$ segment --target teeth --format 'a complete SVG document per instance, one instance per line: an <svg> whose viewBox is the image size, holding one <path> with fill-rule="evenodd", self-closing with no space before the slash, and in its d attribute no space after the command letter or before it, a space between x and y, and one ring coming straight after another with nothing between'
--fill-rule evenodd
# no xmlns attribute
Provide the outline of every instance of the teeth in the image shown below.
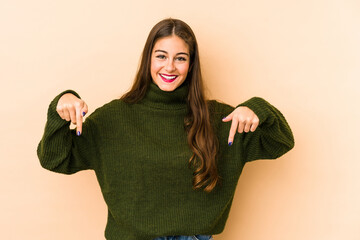
<svg viewBox="0 0 360 240"><path fill-rule="evenodd" d="M162 74L160 74L161 76L168 80L171 80L176 78L176 76L166 76Z"/></svg>

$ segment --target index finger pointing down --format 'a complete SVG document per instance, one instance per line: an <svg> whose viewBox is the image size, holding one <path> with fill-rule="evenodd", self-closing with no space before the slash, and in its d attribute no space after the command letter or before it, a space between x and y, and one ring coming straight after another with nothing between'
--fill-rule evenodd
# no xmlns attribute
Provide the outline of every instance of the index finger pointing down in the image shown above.
<svg viewBox="0 0 360 240"><path fill-rule="evenodd" d="M238 123L237 119L232 118L234 119L232 119L231 127L229 133L228 144L230 147L233 143L234 138L237 128Z"/></svg>
<svg viewBox="0 0 360 240"><path fill-rule="evenodd" d="M76 131L78 132L76 132L78 136L80 136L82 132L82 131L83 115L81 110L83 110L79 107L77 107L76 110Z"/></svg>

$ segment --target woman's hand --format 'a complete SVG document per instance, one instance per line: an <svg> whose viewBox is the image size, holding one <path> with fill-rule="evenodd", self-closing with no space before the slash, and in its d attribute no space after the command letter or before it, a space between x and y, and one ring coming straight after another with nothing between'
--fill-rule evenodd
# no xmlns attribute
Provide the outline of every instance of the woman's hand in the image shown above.
<svg viewBox="0 0 360 240"><path fill-rule="evenodd" d="M254 132L258 126L259 124L259 119L255 113L249 108L245 106L240 106L235 109L231 114L221 120L223 120L223 122L228 122L232 120L229 136L228 141L228 143L231 147L236 131L240 132L238 133L246 132L250 132L248 131Z"/></svg>
<svg viewBox="0 0 360 240"><path fill-rule="evenodd" d="M59 100L56 109L57 112L61 118L67 121L71 121L72 123L76 125L77 130L77 134L79 137L82 132L82 128L83 118L88 111L88 107L86 103L85 102L74 95L70 93L65 93Z"/></svg>

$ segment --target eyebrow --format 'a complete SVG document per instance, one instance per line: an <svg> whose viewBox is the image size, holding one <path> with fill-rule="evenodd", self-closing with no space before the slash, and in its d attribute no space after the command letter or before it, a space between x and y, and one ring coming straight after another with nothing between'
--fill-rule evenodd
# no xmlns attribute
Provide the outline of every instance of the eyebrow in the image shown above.
<svg viewBox="0 0 360 240"><path fill-rule="evenodd" d="M169 53L163 50L155 50L155 54L157 52L162 52L167 54ZM183 54L189 56L189 54L184 52L180 52L175 55L179 55Z"/></svg>

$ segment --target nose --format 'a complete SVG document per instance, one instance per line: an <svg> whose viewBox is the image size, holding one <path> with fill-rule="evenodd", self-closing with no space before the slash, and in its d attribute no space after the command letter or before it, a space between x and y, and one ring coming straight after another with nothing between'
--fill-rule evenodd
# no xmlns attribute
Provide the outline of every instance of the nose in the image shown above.
<svg viewBox="0 0 360 240"><path fill-rule="evenodd" d="M175 67L174 61L171 59L169 59L166 64L165 69L166 71L170 73L171 72L175 71L176 68Z"/></svg>

